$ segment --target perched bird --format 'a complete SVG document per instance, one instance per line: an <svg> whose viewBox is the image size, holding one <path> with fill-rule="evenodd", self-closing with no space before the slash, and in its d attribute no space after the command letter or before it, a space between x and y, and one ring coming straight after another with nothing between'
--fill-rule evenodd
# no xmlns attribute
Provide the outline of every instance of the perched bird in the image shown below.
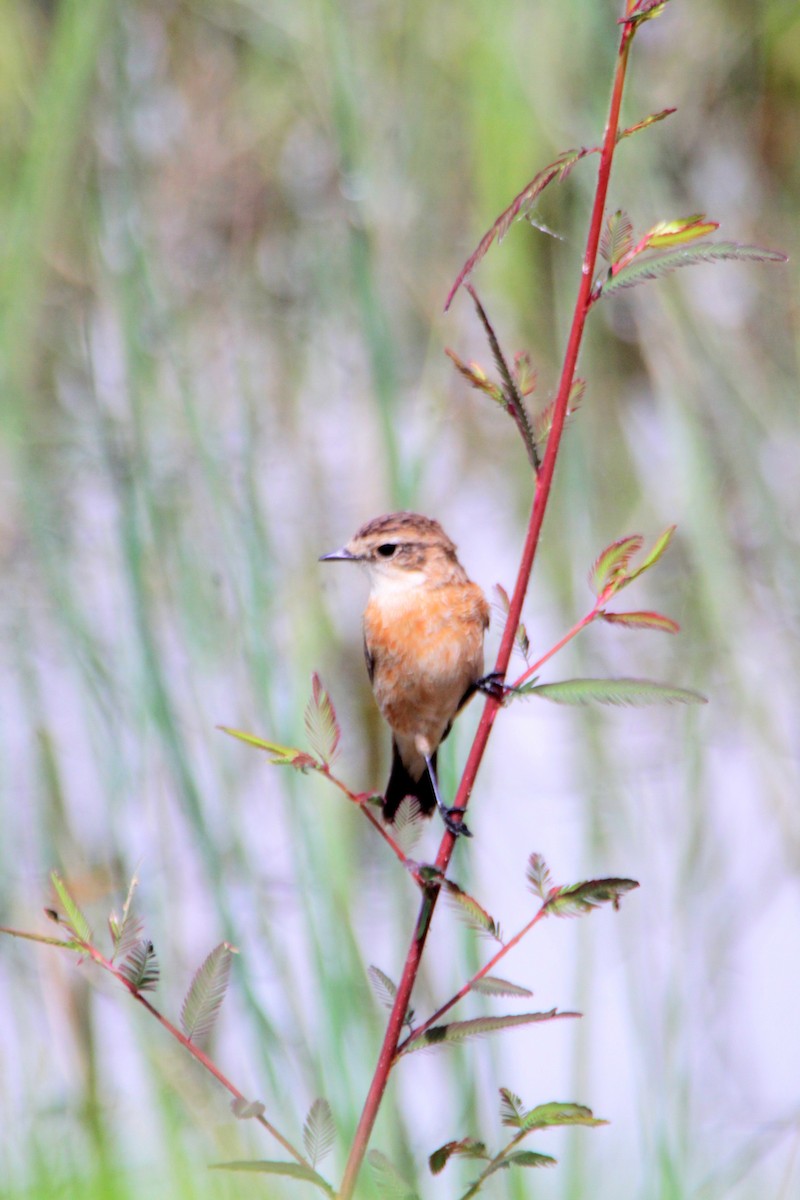
<svg viewBox="0 0 800 1200"><path fill-rule="evenodd" d="M365 657L377 705L393 733L392 771L385 790L383 816L392 822L404 797L417 797L422 814L429 815L437 805L452 832L468 832L460 820L454 820L440 799L436 775L436 755L439 744L447 735L457 713L478 688L491 691L495 680L483 678L483 646L490 610L481 588L469 580L456 555L456 547L435 520L416 513L398 512L370 520L343 548L323 556L320 561L345 560L365 566L371 587L363 619Z"/></svg>

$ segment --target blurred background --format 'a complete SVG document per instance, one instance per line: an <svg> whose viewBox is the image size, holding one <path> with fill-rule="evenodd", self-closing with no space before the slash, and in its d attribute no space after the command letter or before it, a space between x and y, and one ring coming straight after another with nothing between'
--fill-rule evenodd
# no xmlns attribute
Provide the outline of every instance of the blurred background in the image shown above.
<svg viewBox="0 0 800 1200"><path fill-rule="evenodd" d="M212 1049L223 1070L295 1142L315 1095L331 1101L340 1139L325 1172L336 1183L375 1062L385 1017L367 985L369 963L398 978L417 909L416 891L358 812L322 781L269 766L264 756L217 731L221 723L300 746L312 670L319 670L343 722L340 773L354 789L382 787L389 744L368 692L358 629L366 586L356 571L316 561L377 513L407 506L439 517L478 583L512 589L533 487L512 422L455 374L443 348L491 366L480 327L465 293L443 314L449 284L499 210L560 150L601 139L621 6L595 0L464 0L459 5L378 0L8 0L0 14L0 566L0 923L45 932L51 868L66 878L103 941L106 916L139 872L138 906L163 968L155 1002L174 1019L196 966L222 937L240 948ZM578 673L645 676L699 688L710 700L705 709L567 710L530 700L500 715L469 814L474 840L458 845L452 870L512 935L535 911L523 877L529 852L541 851L559 883L615 873L642 882L618 912L543 923L504 964L501 974L535 990L533 1003L470 998L453 1015L563 1007L585 1016L407 1059L394 1074L373 1140L429 1197L458 1195L460 1165L430 1178L424 1160L442 1143L471 1133L500 1148L497 1087L508 1086L528 1104L575 1099L612 1123L603 1129L544 1134L528 1144L561 1160L554 1171L496 1175L490 1194L557 1200L676 1197L741 1200L800 1195L800 640L797 214L800 195L800 17L795 0L710 0L701 6L675 2L636 38L623 123L675 104L678 114L620 145L608 200L642 231L658 220L702 211L721 223L720 237L784 249L789 265L706 265L624 293L593 311L580 364L587 398L569 429L524 618L537 657L591 605L585 574L601 547L626 534L679 529L665 560L623 596L628 607L661 609L683 625L680 637L595 626L545 670L547 680ZM223 1197L264 1195L264 1178L208 1171L213 1161L283 1156L263 1132L233 1118L226 1097L111 980L60 952L5 938L0 945L0 1194L5 1197ZM530 349L543 407L554 389L577 283L597 160L589 158L546 194L534 217L557 236L517 224L473 276L507 352ZM449 996L490 952L442 904L414 1004L421 1018ZM480 712L474 703L446 745L443 780L452 790ZM414 853L432 858L440 831L432 826ZM270 1181L268 1195L298 1195L298 1183Z"/></svg>

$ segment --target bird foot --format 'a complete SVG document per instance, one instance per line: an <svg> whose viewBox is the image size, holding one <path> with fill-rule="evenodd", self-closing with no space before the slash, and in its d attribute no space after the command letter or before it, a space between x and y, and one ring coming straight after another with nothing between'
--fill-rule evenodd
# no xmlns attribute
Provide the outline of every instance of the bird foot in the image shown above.
<svg viewBox="0 0 800 1200"><path fill-rule="evenodd" d="M511 686L506 684L503 676L500 672L494 671L480 678L475 685L477 690L502 703L508 695L514 690Z"/></svg>
<svg viewBox="0 0 800 1200"><path fill-rule="evenodd" d="M464 822L463 817L464 810L457 807L449 807L441 806L439 810L444 824L447 830L456 837L462 836L467 837L473 837L472 832Z"/></svg>

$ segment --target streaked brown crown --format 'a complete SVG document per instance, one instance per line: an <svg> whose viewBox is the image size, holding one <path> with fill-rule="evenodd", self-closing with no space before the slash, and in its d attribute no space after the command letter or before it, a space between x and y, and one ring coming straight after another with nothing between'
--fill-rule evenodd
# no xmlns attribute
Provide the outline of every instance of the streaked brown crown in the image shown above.
<svg viewBox="0 0 800 1200"><path fill-rule="evenodd" d="M424 515L406 511L402 511L377 517L366 523L354 536L353 541L371 541L382 538L393 538L396 542L411 543L426 545L436 544L455 553L456 548L437 521Z"/></svg>
<svg viewBox="0 0 800 1200"><path fill-rule="evenodd" d="M346 547L353 556L365 562L390 561L399 567L411 570L418 570L431 558L431 551L451 562L456 563L456 546L447 536L438 522L421 514L403 511L374 518L359 529Z"/></svg>

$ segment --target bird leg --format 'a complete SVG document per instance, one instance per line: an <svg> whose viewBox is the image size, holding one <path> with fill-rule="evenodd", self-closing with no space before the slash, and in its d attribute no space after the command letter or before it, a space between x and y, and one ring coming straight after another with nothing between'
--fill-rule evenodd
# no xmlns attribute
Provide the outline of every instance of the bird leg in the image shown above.
<svg viewBox="0 0 800 1200"><path fill-rule="evenodd" d="M428 773L441 817L447 830L456 837L460 836L471 837L472 833L463 821L463 810L457 807L447 807L443 802L440 794L434 766L430 756L426 754L425 759Z"/></svg>

